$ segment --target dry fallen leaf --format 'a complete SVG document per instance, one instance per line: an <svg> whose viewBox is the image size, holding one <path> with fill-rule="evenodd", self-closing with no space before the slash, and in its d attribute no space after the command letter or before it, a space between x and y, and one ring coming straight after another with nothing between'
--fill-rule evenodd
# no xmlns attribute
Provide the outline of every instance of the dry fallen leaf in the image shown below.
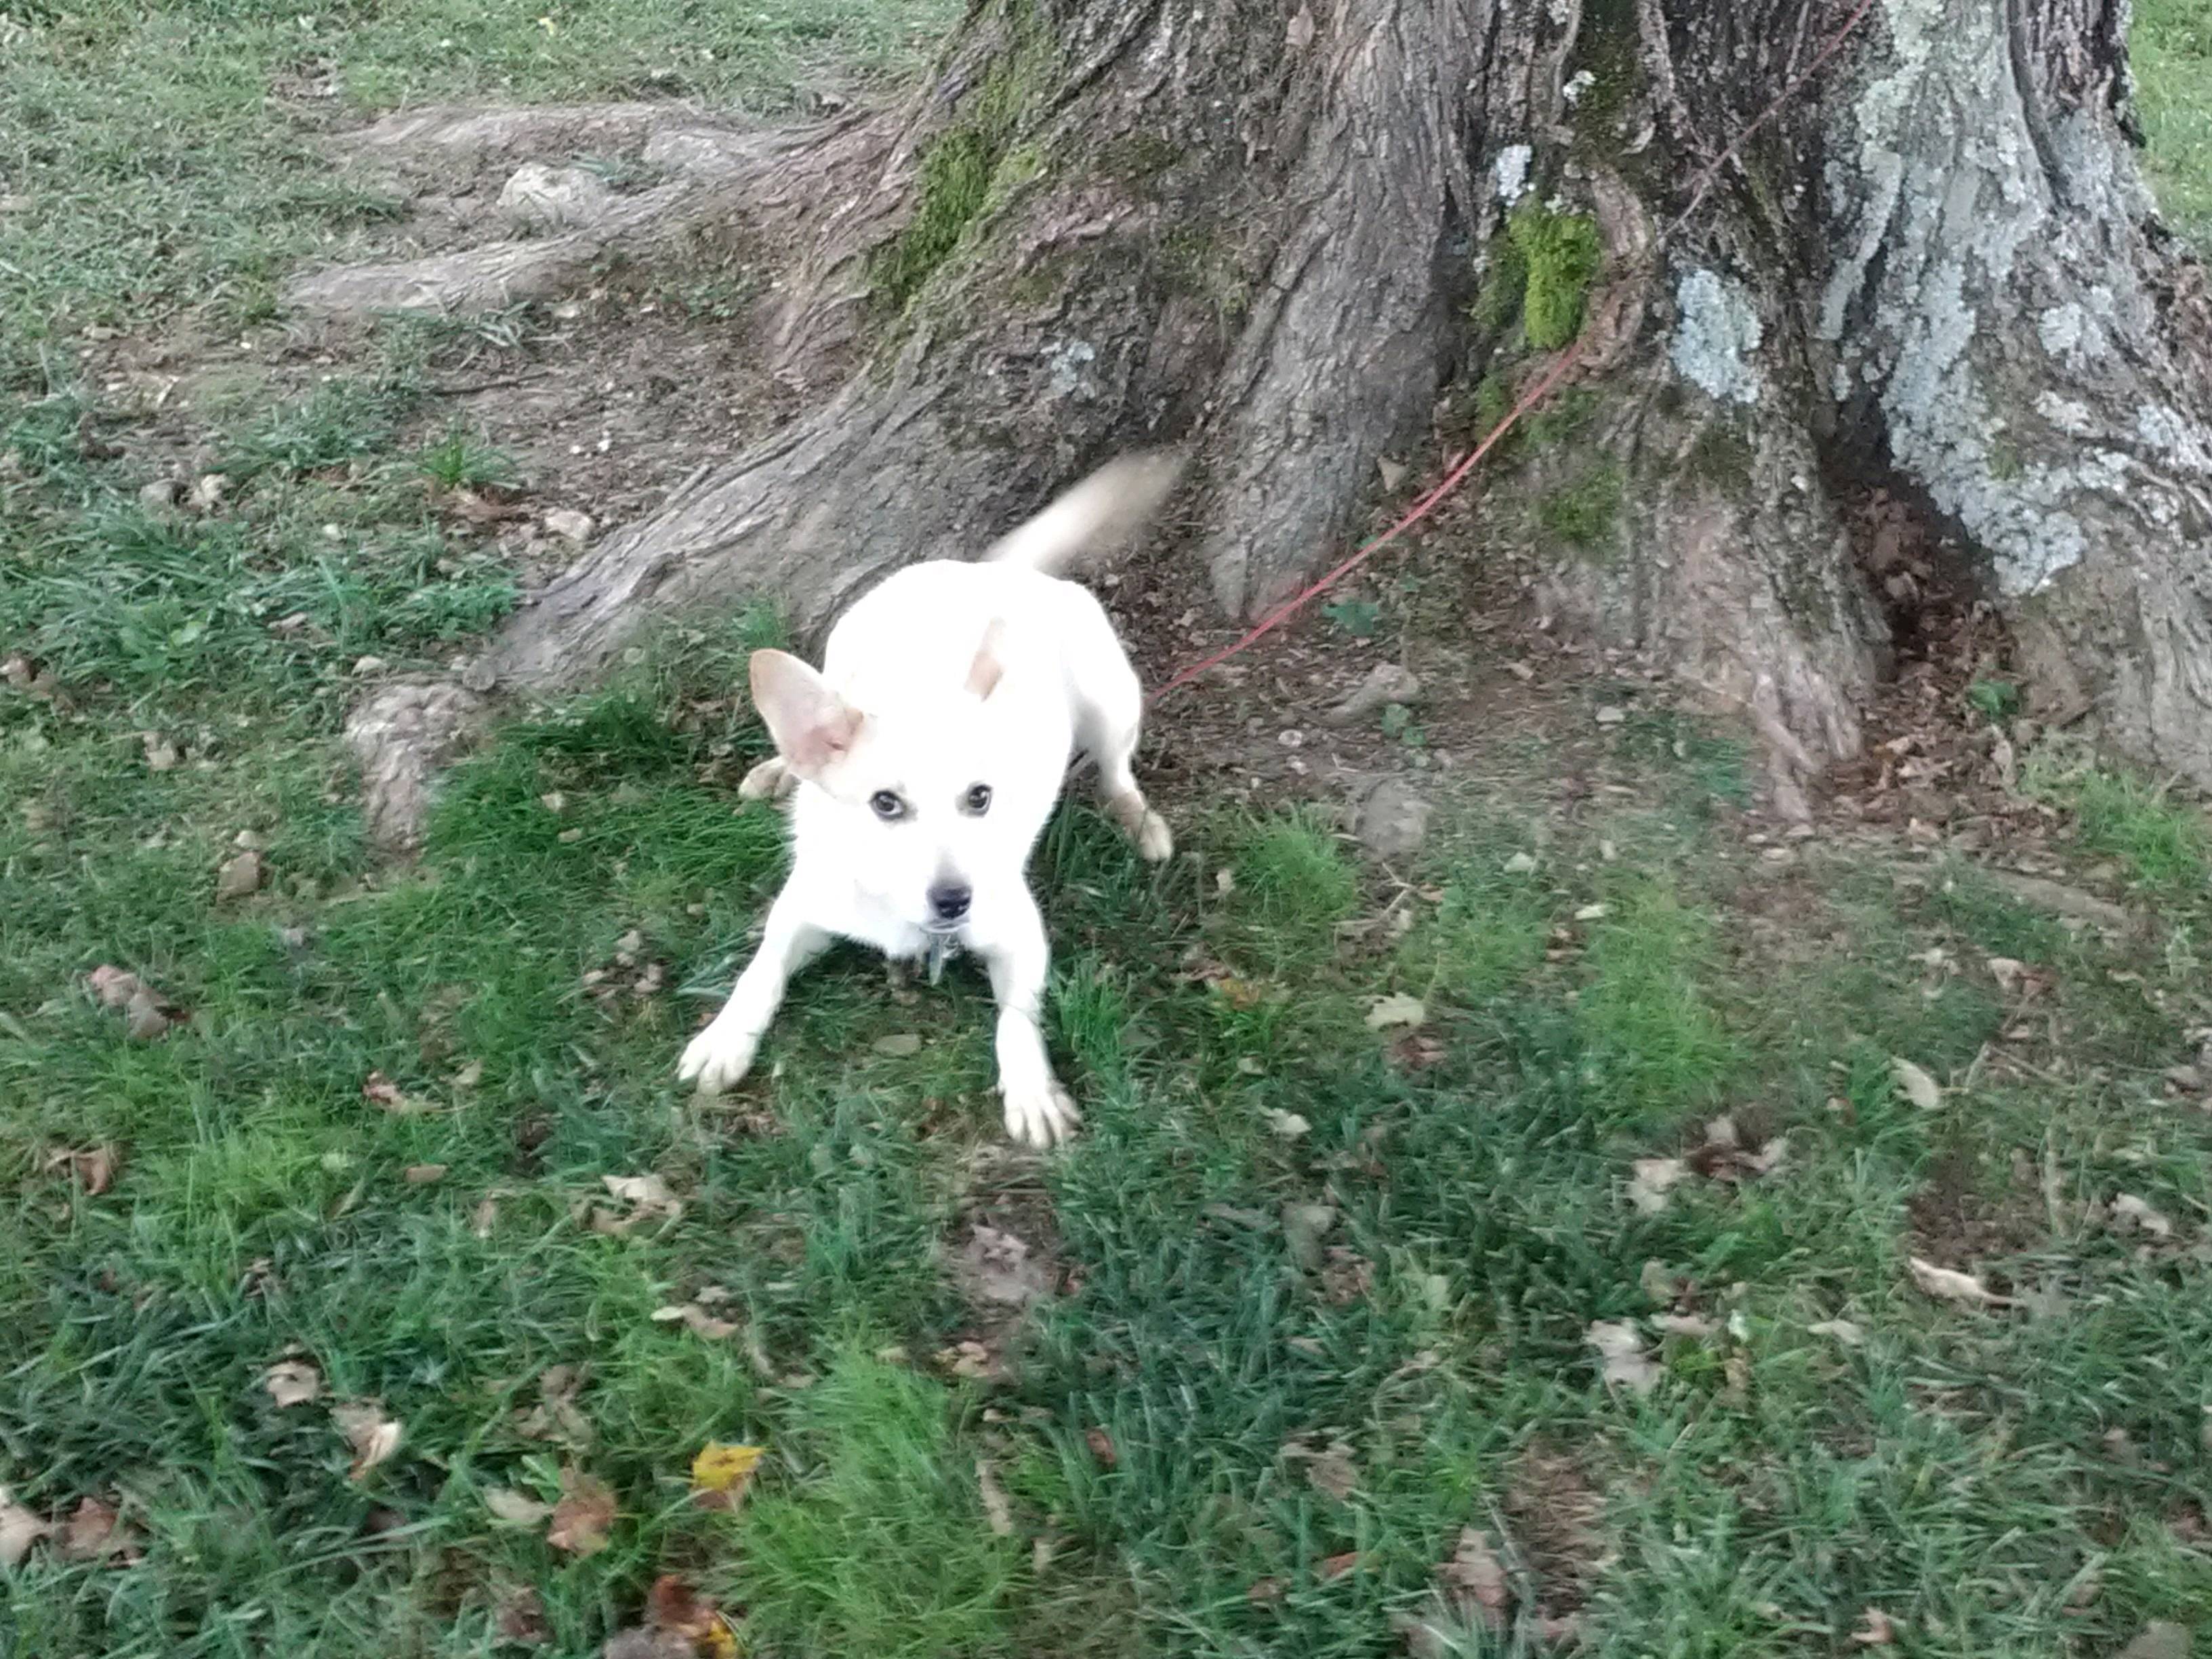
<svg viewBox="0 0 2212 1659"><path fill-rule="evenodd" d="M150 772L161 773L174 769L179 762L179 751L166 738L157 732L149 731L140 733L147 768Z"/></svg>
<svg viewBox="0 0 2212 1659"><path fill-rule="evenodd" d="M908 1057L919 1053L922 1046L922 1038L916 1033L896 1033L877 1039L872 1045L873 1052L883 1056L895 1058Z"/></svg>
<svg viewBox="0 0 2212 1659"><path fill-rule="evenodd" d="M1315 1565L1316 1577L1324 1582L1333 1580L1352 1570L1358 1565L1360 1558L1357 1551L1333 1555L1323 1559Z"/></svg>
<svg viewBox="0 0 2212 1659"><path fill-rule="evenodd" d="M682 1213L682 1204L673 1197L663 1179L655 1174L641 1176L604 1176L601 1182L611 1197L632 1206L631 1215L599 1231L621 1231L641 1220L657 1218L674 1218Z"/></svg>
<svg viewBox="0 0 2212 1659"><path fill-rule="evenodd" d="M1859 1627L1852 1632L1850 1640L1856 1645L1869 1647L1888 1645L1895 1641L1895 1630L1892 1620L1881 1608L1869 1607L1863 1611Z"/></svg>
<svg viewBox="0 0 2212 1659"><path fill-rule="evenodd" d="M311 1402L320 1396L321 1376L313 1364L297 1359L281 1361L270 1366L264 1374L263 1384L279 1409Z"/></svg>
<svg viewBox="0 0 2212 1659"><path fill-rule="evenodd" d="M1585 1330L1586 1341L1601 1356L1603 1381L1622 1386L1640 1395L1650 1394L1663 1375L1661 1368L1648 1358L1643 1340L1631 1322L1595 1322Z"/></svg>
<svg viewBox="0 0 2212 1659"><path fill-rule="evenodd" d="M1682 1160L1669 1158L1637 1159L1632 1165L1633 1176L1628 1189L1632 1205L1638 1212L1652 1216L1662 1212L1668 1206L1670 1191L1690 1172Z"/></svg>
<svg viewBox="0 0 2212 1659"><path fill-rule="evenodd" d="M1280 1601L1288 1591L1288 1581L1279 1577L1265 1577L1253 1582L1248 1588L1246 1594L1248 1601L1255 1606L1267 1605Z"/></svg>
<svg viewBox="0 0 2212 1659"><path fill-rule="evenodd" d="M1316 32L1316 25L1310 6L1302 6L1289 21L1286 29L1286 43L1294 50L1304 50L1311 45Z"/></svg>
<svg viewBox="0 0 2212 1659"><path fill-rule="evenodd" d="M1319 1453L1310 1455L1307 1471L1310 1482L1318 1490L1341 1502L1347 1502L1358 1486L1358 1474L1352 1456L1352 1447L1338 1440Z"/></svg>
<svg viewBox="0 0 2212 1659"><path fill-rule="evenodd" d="M738 1323L715 1317L696 1302L667 1305L654 1310L650 1316L653 1322L662 1323L682 1322L696 1334L710 1340L725 1340L738 1334L741 1328Z"/></svg>
<svg viewBox="0 0 2212 1659"><path fill-rule="evenodd" d="M361 1091L363 1098L393 1115L412 1115L423 1114L434 1109L428 1103L404 1093L381 1070L374 1070L364 1080Z"/></svg>
<svg viewBox="0 0 2212 1659"><path fill-rule="evenodd" d="M1942 1091L1930 1074L1915 1063L1899 1057L1892 1057L1892 1069L1898 1085L1914 1106L1924 1110L1937 1110L1942 1103Z"/></svg>
<svg viewBox="0 0 2212 1659"><path fill-rule="evenodd" d="M356 1455L349 1477L356 1480L392 1456L400 1443L403 1431L400 1425L383 1415L380 1404L374 1400L359 1403L335 1406L331 1416Z"/></svg>
<svg viewBox="0 0 2212 1659"><path fill-rule="evenodd" d="M1508 1588L1504 1571L1485 1531L1468 1526L1461 1533L1452 1558L1437 1569L1437 1577L1451 1604L1466 1618L1478 1619L1495 1631L1505 1629Z"/></svg>
<svg viewBox="0 0 2212 1659"><path fill-rule="evenodd" d="M514 1525L533 1528L553 1514L553 1506L510 1487L495 1487L485 1492L485 1507L497 1520Z"/></svg>
<svg viewBox="0 0 2212 1659"><path fill-rule="evenodd" d="M562 1497L553 1509L546 1540L550 1547L581 1557L595 1553L609 1546L608 1533L617 1513L617 1500L611 1489L598 1478L566 1465L561 1470Z"/></svg>
<svg viewBox="0 0 2212 1659"><path fill-rule="evenodd" d="M117 1535L118 1512L113 1506L88 1496L82 1498L68 1520L54 1531L55 1547L64 1559L79 1563L104 1561L128 1546L128 1534Z"/></svg>
<svg viewBox="0 0 2212 1659"><path fill-rule="evenodd" d="M1085 1442L1094 1458L1102 1467L1110 1469L1117 1466L1118 1455L1114 1440L1103 1427L1095 1426L1085 1430Z"/></svg>
<svg viewBox="0 0 2212 1659"><path fill-rule="evenodd" d="M1374 999L1366 1018L1366 1024L1371 1030L1379 1030L1398 1026L1419 1026L1425 1022L1427 1012L1425 1003L1419 999L1401 993Z"/></svg>
<svg viewBox="0 0 2212 1659"><path fill-rule="evenodd" d="M1915 1256L1908 1263L1912 1278L1922 1291L1931 1297L1966 1305L1984 1307L2006 1305L2009 1299L1990 1291L1977 1277L1936 1266Z"/></svg>
<svg viewBox="0 0 2212 1659"><path fill-rule="evenodd" d="M1010 1500L998 1482L994 1467L988 1458L977 1457L975 1466L980 1498L990 1530L999 1536L1011 1535L1016 1529Z"/></svg>
<svg viewBox="0 0 2212 1659"><path fill-rule="evenodd" d="M655 1580L647 1595L647 1620L651 1627L681 1637L696 1644L706 1641L721 1621L715 1607L677 1575L665 1574Z"/></svg>
<svg viewBox="0 0 2212 1659"><path fill-rule="evenodd" d="M495 1626L502 1641L519 1645L541 1645L552 1640L553 1632L537 1589L531 1586L517 1584L500 1593Z"/></svg>
<svg viewBox="0 0 2212 1659"><path fill-rule="evenodd" d="M416 1186L431 1185L441 1181L448 1170L449 1166L442 1164L425 1164L406 1166L403 1171L403 1178L406 1184Z"/></svg>
<svg viewBox="0 0 2212 1659"><path fill-rule="evenodd" d="M690 1470L694 1500L701 1508L734 1509L740 1504L764 1453L764 1447L710 1442L696 1455Z"/></svg>
<svg viewBox="0 0 2212 1659"><path fill-rule="evenodd" d="M988 1346L971 1339L964 1339L956 1344L937 1352L934 1357L936 1363L954 1376L974 1380L989 1380L999 1375L998 1361Z"/></svg>
<svg viewBox="0 0 2212 1659"><path fill-rule="evenodd" d="M44 1167L48 1172L65 1170L82 1187L87 1197L98 1196L108 1190L120 1165L121 1153L114 1145L105 1143L90 1148L57 1151L47 1157Z"/></svg>
<svg viewBox="0 0 2212 1659"><path fill-rule="evenodd" d="M535 1408L516 1413L516 1431L526 1437L559 1443L580 1450L592 1444L596 1433L575 1402L586 1379L583 1367L558 1364L547 1368L538 1379L539 1403Z"/></svg>
<svg viewBox="0 0 2212 1659"><path fill-rule="evenodd" d="M1838 1319L1814 1324L1807 1328L1809 1334L1830 1337L1845 1346L1853 1347L1863 1346L1864 1334L1862 1328L1850 1321Z"/></svg>
<svg viewBox="0 0 2212 1659"><path fill-rule="evenodd" d="M1653 1316L1652 1322L1662 1334L1704 1340L1717 1334L1720 1328L1715 1322L1699 1316L1674 1313L1662 1313Z"/></svg>
<svg viewBox="0 0 2212 1659"><path fill-rule="evenodd" d="M1263 1112L1263 1116L1272 1133L1282 1139L1297 1139L1309 1133L1311 1127L1308 1120L1297 1114L1279 1109L1269 1108Z"/></svg>
<svg viewBox="0 0 2212 1659"><path fill-rule="evenodd" d="M88 975L88 984L103 1006L125 1014L127 1035L135 1041L150 1041L160 1036L181 1020L181 1016L167 1000L144 984L137 976L108 964L100 964Z"/></svg>

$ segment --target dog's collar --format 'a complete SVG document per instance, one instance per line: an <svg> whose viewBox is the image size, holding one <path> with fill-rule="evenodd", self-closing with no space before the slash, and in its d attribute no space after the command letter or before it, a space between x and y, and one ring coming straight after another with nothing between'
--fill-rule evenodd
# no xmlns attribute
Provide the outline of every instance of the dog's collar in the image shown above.
<svg viewBox="0 0 2212 1659"><path fill-rule="evenodd" d="M939 982L945 963L960 952L961 945L957 933L927 932L924 956L930 983L934 986Z"/></svg>

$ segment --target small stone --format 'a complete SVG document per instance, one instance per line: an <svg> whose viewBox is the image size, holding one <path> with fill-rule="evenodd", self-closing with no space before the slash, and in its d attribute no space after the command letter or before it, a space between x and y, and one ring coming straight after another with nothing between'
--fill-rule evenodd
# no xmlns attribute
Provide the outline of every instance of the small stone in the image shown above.
<svg viewBox="0 0 2212 1659"><path fill-rule="evenodd" d="M385 659L373 654L366 654L356 659L351 671L356 677L364 678L383 672L388 665Z"/></svg>
<svg viewBox="0 0 2212 1659"><path fill-rule="evenodd" d="M1599 708L1595 713L1595 722L1601 726L1615 726L1624 723L1626 718L1626 711L1618 705L1606 705Z"/></svg>
<svg viewBox="0 0 2212 1659"><path fill-rule="evenodd" d="M182 493L182 485L175 479L161 479L151 482L142 487L138 493L139 502L149 511L156 512L167 510L176 506Z"/></svg>
<svg viewBox="0 0 2212 1659"><path fill-rule="evenodd" d="M615 196L604 179L584 167L556 168L536 161L520 167L502 187L498 201L499 212L516 228L527 231L550 231L586 224L605 215Z"/></svg>
<svg viewBox="0 0 2212 1659"><path fill-rule="evenodd" d="M209 473L202 476L194 483L186 498L186 505L196 514L207 514L219 505L227 489L228 481L226 476L219 473Z"/></svg>
<svg viewBox="0 0 2212 1659"><path fill-rule="evenodd" d="M555 508L544 514L543 522L548 532L574 544L582 545L589 541L595 527L593 520L589 514L570 508Z"/></svg>
<svg viewBox="0 0 2212 1659"><path fill-rule="evenodd" d="M2188 1628L2178 1624L2154 1620L2149 1624L2117 1655L2117 1659L2188 1659L2191 1650L2191 1640Z"/></svg>
<svg viewBox="0 0 2212 1659"><path fill-rule="evenodd" d="M1533 854L1525 851L1516 854L1505 860L1501 867L1504 873L1522 875L1533 873L1537 867L1537 861Z"/></svg>
<svg viewBox="0 0 2212 1659"><path fill-rule="evenodd" d="M1433 805L1403 780L1391 776L1379 782L1358 805L1353 830L1366 849L1376 858L1385 860L1403 859L1415 854L1424 843L1433 811Z"/></svg>
<svg viewBox="0 0 2212 1659"><path fill-rule="evenodd" d="M250 896L259 890L264 879L264 867L258 853L246 851L225 862L219 870L216 884L216 896L219 900L234 900Z"/></svg>
<svg viewBox="0 0 2212 1659"><path fill-rule="evenodd" d="M1334 1225L1338 1212L1334 1206L1313 1203L1287 1203L1281 1208L1280 1218L1287 1244L1293 1259L1309 1272L1318 1268L1322 1260L1321 1240Z"/></svg>
<svg viewBox="0 0 2212 1659"><path fill-rule="evenodd" d="M1358 688L1323 717L1326 724L1340 726L1352 725L1386 706L1416 702L1423 692L1419 678L1401 665L1386 662L1376 665Z"/></svg>

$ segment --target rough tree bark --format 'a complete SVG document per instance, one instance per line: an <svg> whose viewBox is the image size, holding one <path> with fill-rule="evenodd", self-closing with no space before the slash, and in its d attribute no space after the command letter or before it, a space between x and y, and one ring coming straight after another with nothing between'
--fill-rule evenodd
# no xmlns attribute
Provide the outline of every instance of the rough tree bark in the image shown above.
<svg viewBox="0 0 2212 1659"><path fill-rule="evenodd" d="M2144 761L2212 786L2212 326L2202 269L2173 245L2137 179L2130 143L2124 0L1878 0L1844 50L1747 143L1679 228L1690 179L1778 96L1851 9L1832 0L976 0L930 82L903 108L796 133L737 133L621 107L672 179L650 210L595 229L404 267L305 277L295 295L307 308L469 303L554 289L609 249L644 252L674 224L734 222L781 270L757 318L761 348L787 380L819 393L815 410L603 540L505 628L473 679L539 690L588 678L653 617L767 592L810 629L888 566L980 542L1106 454L1140 443L1182 442L1202 460L1184 514L1224 611L1251 614L1330 553L1375 489L1376 459L1472 424L1468 388L1523 386L1578 331L1571 441L1528 456L1510 495L1565 504L1529 521L1551 568L1541 603L1609 641L1644 647L1766 732L1785 802L1805 775L1858 746L1858 707L1883 668L1887 625L1850 538L1850 498L1872 485L1924 506L1967 547L2048 701Z"/></svg>

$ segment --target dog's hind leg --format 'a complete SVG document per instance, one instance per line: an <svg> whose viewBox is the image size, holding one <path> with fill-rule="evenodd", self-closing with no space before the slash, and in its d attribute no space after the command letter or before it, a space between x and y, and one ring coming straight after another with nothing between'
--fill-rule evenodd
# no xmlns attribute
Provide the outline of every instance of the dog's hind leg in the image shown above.
<svg viewBox="0 0 2212 1659"><path fill-rule="evenodd" d="M1154 862L1164 860L1173 854L1173 836L1164 818L1150 808L1134 778L1132 764L1139 734L1142 708L1141 697L1132 675L1127 697L1114 696L1111 708L1091 704L1084 724L1085 747L1097 758L1103 806L1135 845L1142 859Z"/></svg>
<svg viewBox="0 0 2212 1659"><path fill-rule="evenodd" d="M760 1041L782 1000L790 976L827 948L831 935L807 920L788 884L769 911L760 948L736 982L731 996L712 1023L690 1041L679 1060L678 1080L696 1082L702 1093L717 1093L739 1082L750 1068Z"/></svg>

